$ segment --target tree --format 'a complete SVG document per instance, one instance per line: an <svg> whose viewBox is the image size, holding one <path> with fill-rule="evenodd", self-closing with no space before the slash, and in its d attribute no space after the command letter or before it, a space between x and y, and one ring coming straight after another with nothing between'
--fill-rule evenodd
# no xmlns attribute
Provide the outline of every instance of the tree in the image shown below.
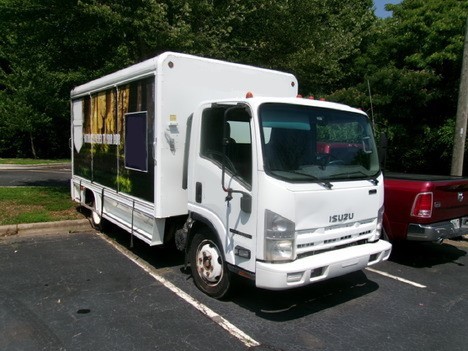
<svg viewBox="0 0 468 351"><path fill-rule="evenodd" d="M366 33L366 29L375 19L372 10L372 0L308 0L260 0L256 1L228 0L219 1L207 0L164 0L168 14L168 22L183 33L176 42L178 50L195 54L292 72L299 77L301 91L305 94L313 92L317 94L327 93L343 85L352 73L351 64L356 56L360 54Z"/></svg>
<svg viewBox="0 0 468 351"><path fill-rule="evenodd" d="M69 121L69 93L72 87L140 60L151 54L150 50L157 50L158 44L162 49L166 44L165 40L170 36L166 27L164 6L153 0L139 0L101 1L87 0L81 1L65 0L0 0L0 128L3 136L0 140L0 148L10 156L23 156L28 153L24 149L25 142L17 143L17 148L11 146L13 138L29 138L30 156L56 157L68 155ZM5 138L3 133L8 133L12 138Z"/></svg>
<svg viewBox="0 0 468 351"><path fill-rule="evenodd" d="M30 154L34 156L64 156L68 154L69 122L69 91L75 86L85 82L168 50L178 51L293 72L299 77L301 93L324 94L345 86L358 74L353 64L364 49L368 40L369 28L375 20L372 10L372 0L263 0L253 1L231 0L0 0L0 133L0 154L12 156Z"/></svg>
<svg viewBox="0 0 468 351"><path fill-rule="evenodd" d="M375 120L386 127L390 144L388 159L390 169L414 172L441 173L448 174L453 127L463 50L464 25L468 11L468 2L459 0L405 0L399 5L387 5L389 10L393 10L393 17L375 22L366 52L356 60L355 64L363 79L354 83L354 87L335 91L331 97L352 104L358 103L369 111L370 106L369 99L364 99L368 92L368 82L371 88ZM354 98L350 91L359 92Z"/></svg>

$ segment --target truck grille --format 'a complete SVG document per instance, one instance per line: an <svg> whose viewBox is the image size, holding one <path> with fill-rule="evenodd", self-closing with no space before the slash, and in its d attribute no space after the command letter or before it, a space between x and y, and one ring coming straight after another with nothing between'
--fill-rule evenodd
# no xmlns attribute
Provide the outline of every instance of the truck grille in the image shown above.
<svg viewBox="0 0 468 351"><path fill-rule="evenodd" d="M345 224L299 231L296 237L296 250L297 258L305 257L318 254L329 251L357 245L365 244L370 237L374 235L377 222L377 218L354 222Z"/></svg>
<svg viewBox="0 0 468 351"><path fill-rule="evenodd" d="M323 249L319 250L305 252L297 255L298 259L318 254L335 250L342 249L348 247L359 245L367 243L367 240L359 240L359 241L341 245L335 246L327 249Z"/></svg>

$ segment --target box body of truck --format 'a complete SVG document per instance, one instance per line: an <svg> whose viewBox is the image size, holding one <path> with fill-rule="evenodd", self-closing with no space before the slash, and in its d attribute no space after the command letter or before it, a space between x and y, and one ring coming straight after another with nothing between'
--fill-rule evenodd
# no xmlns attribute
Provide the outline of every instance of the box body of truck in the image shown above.
<svg viewBox="0 0 468 351"><path fill-rule="evenodd" d="M196 285L211 296L222 297L229 287L229 276L234 272L254 280L257 286L269 289L285 289L304 285L357 270L388 258L392 245L379 239L383 208L383 183L369 121L363 112L343 105L297 98L297 79L285 73L175 53L166 53L159 56L75 88L71 94L73 150L71 191L73 199L92 210L94 223L98 225L103 218L120 226L150 245L163 244L176 236L179 247L186 250ZM323 145L329 141L342 145L343 157L328 153Z"/></svg>

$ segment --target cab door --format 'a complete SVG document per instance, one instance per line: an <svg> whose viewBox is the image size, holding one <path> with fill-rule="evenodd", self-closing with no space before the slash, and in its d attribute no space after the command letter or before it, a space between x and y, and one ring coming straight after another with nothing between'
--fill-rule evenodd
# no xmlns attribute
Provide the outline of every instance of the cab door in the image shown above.
<svg viewBox="0 0 468 351"><path fill-rule="evenodd" d="M189 168L189 208L195 219L199 218L207 224L221 245L225 261L251 272L255 270L256 220L256 183L253 170L253 165L256 160L252 129L252 122L250 110L245 104L210 104L201 109L199 116L195 116L191 134L197 136L199 140L192 140L191 145Z"/></svg>

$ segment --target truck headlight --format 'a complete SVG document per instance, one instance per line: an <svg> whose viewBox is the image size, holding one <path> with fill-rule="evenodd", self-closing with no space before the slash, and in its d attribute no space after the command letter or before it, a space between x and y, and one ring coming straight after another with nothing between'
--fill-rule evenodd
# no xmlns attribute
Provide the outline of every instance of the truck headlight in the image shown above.
<svg viewBox="0 0 468 351"><path fill-rule="evenodd" d="M295 223L269 210L265 210L265 235L264 256L266 261L282 261L294 259Z"/></svg>

